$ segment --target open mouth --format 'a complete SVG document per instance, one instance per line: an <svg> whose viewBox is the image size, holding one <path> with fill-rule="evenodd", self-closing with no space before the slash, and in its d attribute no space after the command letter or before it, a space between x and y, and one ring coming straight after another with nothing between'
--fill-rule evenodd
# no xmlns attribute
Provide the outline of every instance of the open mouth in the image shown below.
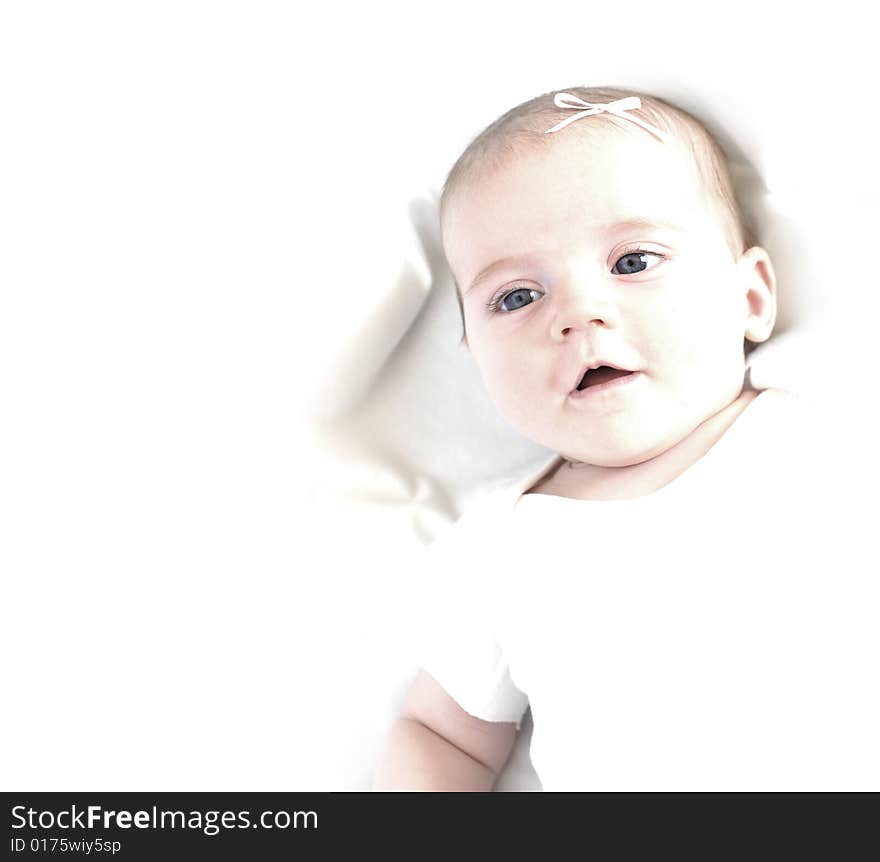
<svg viewBox="0 0 880 862"><path fill-rule="evenodd" d="M583 376L576 388L577 391L581 391L592 386L596 386L621 377L627 376L633 373L632 371L602 365L597 368L588 370Z"/></svg>

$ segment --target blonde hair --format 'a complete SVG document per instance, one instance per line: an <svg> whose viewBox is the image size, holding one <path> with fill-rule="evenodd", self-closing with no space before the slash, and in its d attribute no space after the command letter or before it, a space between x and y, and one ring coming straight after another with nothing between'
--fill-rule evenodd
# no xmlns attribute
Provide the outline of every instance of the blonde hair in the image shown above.
<svg viewBox="0 0 880 862"><path fill-rule="evenodd" d="M736 194L725 151L714 135L693 115L661 98L643 92L613 87L577 87L562 90L587 102L602 103L638 95L642 106L635 115L672 136L691 150L700 180L719 216L732 253L737 259L746 250L758 244L755 230L745 215ZM440 198L440 220L454 192L479 178L495 171L524 150L553 146L554 135L546 134L547 129L573 114L571 110L557 107L554 102L555 90L519 104L495 120L474 138L459 157L447 175ZM649 135L629 121L605 112L588 118L591 133L610 127ZM456 292L463 328L462 343L467 339L460 287L456 284ZM745 339L743 351L747 354L757 345Z"/></svg>

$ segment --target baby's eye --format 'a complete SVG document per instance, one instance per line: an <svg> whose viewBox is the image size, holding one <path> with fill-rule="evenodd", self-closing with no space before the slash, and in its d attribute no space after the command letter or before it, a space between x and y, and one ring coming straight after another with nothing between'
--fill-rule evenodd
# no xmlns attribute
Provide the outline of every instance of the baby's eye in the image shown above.
<svg viewBox="0 0 880 862"><path fill-rule="evenodd" d="M658 254L638 249L625 254L619 259L612 270L613 274L635 274L654 267L649 267L643 258L656 258L662 261L662 256ZM620 267L619 271L616 270Z"/></svg>
<svg viewBox="0 0 880 862"><path fill-rule="evenodd" d="M539 291L528 288L517 288L492 301L489 305L490 311L499 311L510 312L516 310L525 306L540 298L543 294Z"/></svg>

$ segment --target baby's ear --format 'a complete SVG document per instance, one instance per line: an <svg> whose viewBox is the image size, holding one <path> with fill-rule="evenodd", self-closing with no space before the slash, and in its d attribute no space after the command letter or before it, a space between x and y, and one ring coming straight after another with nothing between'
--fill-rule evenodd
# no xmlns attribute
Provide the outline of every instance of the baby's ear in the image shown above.
<svg viewBox="0 0 880 862"><path fill-rule="evenodd" d="M754 246L743 253L738 263L739 275L742 291L746 300L746 324L744 334L749 341L758 343L768 340L775 326L777 311L776 278L772 263L766 250L758 246Z"/></svg>

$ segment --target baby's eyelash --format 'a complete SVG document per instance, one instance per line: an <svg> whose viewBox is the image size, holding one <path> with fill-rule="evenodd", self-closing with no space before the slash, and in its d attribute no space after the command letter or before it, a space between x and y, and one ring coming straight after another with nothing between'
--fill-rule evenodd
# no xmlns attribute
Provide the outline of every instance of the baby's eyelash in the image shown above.
<svg viewBox="0 0 880 862"><path fill-rule="evenodd" d="M492 313L501 311L500 307L508 295L519 290L528 290L532 293L540 293L540 292L526 286L517 286L515 283L512 287L508 286L505 290L491 299L486 305L487 310ZM647 254L662 259L666 256L658 252L636 246L631 248L624 248L619 252L615 261L615 265L622 258L628 255L637 254Z"/></svg>
<svg viewBox="0 0 880 862"><path fill-rule="evenodd" d="M635 246L631 248L625 248L619 251L615 263L622 257L631 254L650 254L660 257L664 256L658 252L642 248L638 246Z"/></svg>
<svg viewBox="0 0 880 862"><path fill-rule="evenodd" d="M490 312L498 312L503 301L512 293L522 290L528 290L532 294L541 292L525 286L512 286L514 287L509 287L489 301L486 306Z"/></svg>

